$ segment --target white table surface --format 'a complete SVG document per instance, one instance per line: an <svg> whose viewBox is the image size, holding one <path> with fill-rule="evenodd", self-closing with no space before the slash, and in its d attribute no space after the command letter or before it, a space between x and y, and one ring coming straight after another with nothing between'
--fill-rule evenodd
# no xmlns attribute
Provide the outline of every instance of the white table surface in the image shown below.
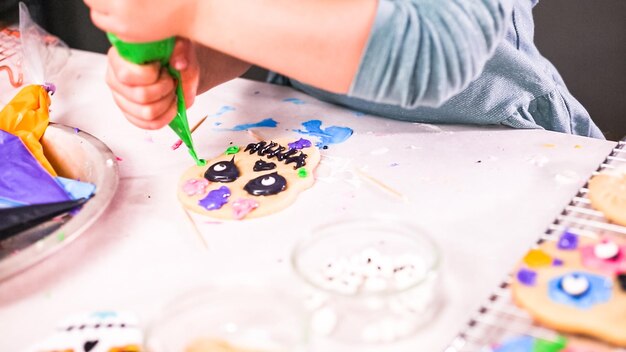
<svg viewBox="0 0 626 352"><path fill-rule="evenodd" d="M205 247L176 200L177 177L193 163L183 148L170 150L177 137L168 128L153 132L140 130L128 124L114 104L104 80L105 56L75 50L57 83L57 92L53 97L51 120L85 130L105 142L120 158L120 186L107 212L76 241L48 259L0 284L0 351L20 351L50 334L58 321L71 314L112 308L135 312L144 324L152 320L164 304L183 291L205 284L222 285L249 282L297 291L300 286L289 265L289 252L295 242L313 226L335 219L382 212L405 216L430 233L442 249L445 306L435 320L414 337L378 351L441 351L522 255L561 210L616 143L538 130L515 130L492 127L439 126L399 122L355 113L324 103L290 89L241 79L235 80L201 96L189 113L190 124L226 105L237 109L218 117L212 116L193 134L199 155L209 158L222 152L229 142L242 143L253 141L246 132L217 131L270 117L281 123L274 129L256 129L263 137L292 136L303 121L320 118L326 127L333 125L352 127L353 137L322 152L323 156L350 163L347 170L359 168L409 197L406 203L335 168L335 177L320 180L289 208L272 216L255 220L217 224L194 218L209 247ZM284 103L285 98L300 98L305 104ZM0 87L6 96L4 76Z"/></svg>

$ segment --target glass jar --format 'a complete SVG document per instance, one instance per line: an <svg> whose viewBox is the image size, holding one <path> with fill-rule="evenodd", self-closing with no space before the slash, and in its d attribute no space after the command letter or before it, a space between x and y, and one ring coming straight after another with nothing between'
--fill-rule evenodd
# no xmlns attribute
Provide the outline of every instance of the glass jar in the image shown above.
<svg viewBox="0 0 626 352"><path fill-rule="evenodd" d="M176 298L148 328L146 335L146 347L149 352L212 352L216 351L247 352L282 352L303 351L307 329L306 323L307 319L301 304L292 297L274 291L242 286L238 287L220 288L212 287L200 288Z"/></svg>
<svg viewBox="0 0 626 352"><path fill-rule="evenodd" d="M442 302L439 290L440 274L440 250L426 233L409 222L391 217L371 217L337 221L315 228L310 236L297 244L292 253L292 264L296 273L306 284L310 292L308 304L313 313L311 325L315 333L319 336L353 345L361 343L370 344L389 343L410 336L433 317Z"/></svg>

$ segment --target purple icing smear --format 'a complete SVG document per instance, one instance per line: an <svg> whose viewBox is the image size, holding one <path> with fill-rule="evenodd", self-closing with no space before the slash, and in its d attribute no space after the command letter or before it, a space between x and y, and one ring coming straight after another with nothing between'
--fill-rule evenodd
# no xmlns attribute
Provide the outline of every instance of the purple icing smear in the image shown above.
<svg viewBox="0 0 626 352"><path fill-rule="evenodd" d="M557 247L562 250L573 250L577 249L578 245L578 236L574 234L567 231L565 231L560 237L558 242Z"/></svg>
<svg viewBox="0 0 626 352"><path fill-rule="evenodd" d="M231 193L228 187L222 186L215 190L210 191L205 198L201 199L198 204L208 210L215 210L220 209L223 205L227 203Z"/></svg>
<svg viewBox="0 0 626 352"><path fill-rule="evenodd" d="M43 84L43 88L47 91L46 92L52 95L54 95L56 91L56 87L55 84L48 82L47 82Z"/></svg>
<svg viewBox="0 0 626 352"><path fill-rule="evenodd" d="M563 266L564 263L563 260L556 258L554 258L553 261L552 265L555 266Z"/></svg>
<svg viewBox="0 0 626 352"><path fill-rule="evenodd" d="M307 148L312 146L312 142L306 139L300 138L300 139L294 142L290 143L288 143L288 147L291 149L301 150L302 149Z"/></svg>
<svg viewBox="0 0 626 352"><path fill-rule="evenodd" d="M518 271L517 276L518 281L523 284L527 286L533 286L536 284L537 272L527 269L523 268Z"/></svg>

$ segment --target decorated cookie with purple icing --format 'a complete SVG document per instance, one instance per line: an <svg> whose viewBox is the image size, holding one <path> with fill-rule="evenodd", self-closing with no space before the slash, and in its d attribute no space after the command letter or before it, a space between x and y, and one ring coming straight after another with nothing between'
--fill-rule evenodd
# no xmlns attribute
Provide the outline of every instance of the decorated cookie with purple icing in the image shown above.
<svg viewBox="0 0 626 352"><path fill-rule="evenodd" d="M515 302L530 313L536 321L543 325L561 332L586 335L617 346L626 347L626 289L623 285L623 261L626 261L626 240L612 236L583 237L570 232L564 232L554 241L546 241L530 251L523 257L515 271L512 286L512 296Z"/></svg>
<svg viewBox="0 0 626 352"><path fill-rule="evenodd" d="M181 177L178 188L178 198L186 209L214 218L239 220L270 215L287 207L295 201L299 193L312 186L314 182L314 171L320 160L319 149L306 139L295 138L255 142L239 146L225 146L223 153L208 161L206 166L192 166Z"/></svg>

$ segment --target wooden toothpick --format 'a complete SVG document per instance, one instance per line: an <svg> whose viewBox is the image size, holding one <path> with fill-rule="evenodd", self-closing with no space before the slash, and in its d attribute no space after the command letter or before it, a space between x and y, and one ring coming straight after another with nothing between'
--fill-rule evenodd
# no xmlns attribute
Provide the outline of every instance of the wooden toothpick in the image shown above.
<svg viewBox="0 0 626 352"><path fill-rule="evenodd" d="M208 117L208 115L206 115L198 121L190 130L191 135L201 124L205 122L205 121ZM182 144L183 143L182 140L178 139L172 146L172 150L175 150L179 148Z"/></svg>
<svg viewBox="0 0 626 352"><path fill-rule="evenodd" d="M400 192L387 185L381 181L371 176L363 171L359 169L355 169L357 174L362 178L386 192L398 198L404 202L408 202L408 197Z"/></svg>
<svg viewBox="0 0 626 352"><path fill-rule="evenodd" d="M248 134L258 141L258 142L266 140L265 139L265 138L257 132L251 129L247 130Z"/></svg>
<svg viewBox="0 0 626 352"><path fill-rule="evenodd" d="M196 235L199 237L205 248L205 249L210 250L209 246L204 237L199 230L195 222L189 213L189 211L183 207L182 209L190 223Z"/></svg>

